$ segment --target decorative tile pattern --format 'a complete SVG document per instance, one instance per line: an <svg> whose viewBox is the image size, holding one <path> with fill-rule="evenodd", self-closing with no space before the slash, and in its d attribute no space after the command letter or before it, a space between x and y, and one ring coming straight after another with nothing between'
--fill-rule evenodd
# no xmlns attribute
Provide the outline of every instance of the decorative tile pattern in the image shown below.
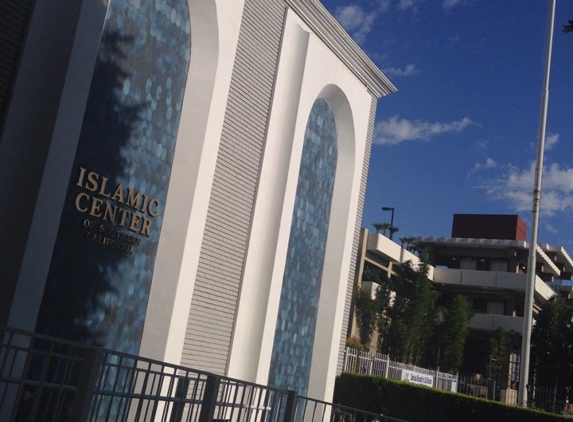
<svg viewBox="0 0 573 422"><path fill-rule="evenodd" d="M173 158L191 50L189 9L187 0L112 0L109 7L90 90L74 164L37 326L37 331L131 353L138 353L144 321Z"/></svg>
<svg viewBox="0 0 573 422"><path fill-rule="evenodd" d="M294 390L303 395L307 393L321 285L332 198L337 162L337 136L334 115L328 103L322 99L318 99L312 107L306 129L289 242L287 258L276 327L269 379L269 385Z"/></svg>

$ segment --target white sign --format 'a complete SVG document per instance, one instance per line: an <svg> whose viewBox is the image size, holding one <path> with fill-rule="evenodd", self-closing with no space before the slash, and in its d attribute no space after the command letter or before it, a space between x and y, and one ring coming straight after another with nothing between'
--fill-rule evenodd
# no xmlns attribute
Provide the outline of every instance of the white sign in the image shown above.
<svg viewBox="0 0 573 422"><path fill-rule="evenodd" d="M422 385L430 387L433 387L434 383L434 376L424 374L417 372L402 370L402 381L410 382L416 384Z"/></svg>

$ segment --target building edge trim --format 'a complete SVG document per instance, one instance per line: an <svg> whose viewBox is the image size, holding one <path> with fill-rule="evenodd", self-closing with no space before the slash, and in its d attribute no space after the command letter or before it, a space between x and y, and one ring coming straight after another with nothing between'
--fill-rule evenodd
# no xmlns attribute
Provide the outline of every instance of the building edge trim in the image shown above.
<svg viewBox="0 0 573 422"><path fill-rule="evenodd" d="M393 93L398 90L383 73L362 50L343 28L318 0L285 0L287 4L303 21L335 54L367 88L369 92L379 98Z"/></svg>

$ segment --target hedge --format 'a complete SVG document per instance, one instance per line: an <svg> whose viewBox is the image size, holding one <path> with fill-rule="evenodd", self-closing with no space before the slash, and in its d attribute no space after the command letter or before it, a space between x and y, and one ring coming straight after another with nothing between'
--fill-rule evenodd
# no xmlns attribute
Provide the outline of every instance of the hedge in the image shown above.
<svg viewBox="0 0 573 422"><path fill-rule="evenodd" d="M344 373L336 379L334 398L334 403L406 420L410 422L434 422L452 421L475 422L514 421L525 422L542 422L573 421L564 416L507 405L497 402L419 386L399 381L378 377L356 374Z"/></svg>

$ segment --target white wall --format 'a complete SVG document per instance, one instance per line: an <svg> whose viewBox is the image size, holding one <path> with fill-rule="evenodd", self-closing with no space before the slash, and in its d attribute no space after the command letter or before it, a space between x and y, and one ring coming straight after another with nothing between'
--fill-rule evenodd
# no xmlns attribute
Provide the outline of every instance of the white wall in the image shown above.
<svg viewBox="0 0 573 422"><path fill-rule="evenodd" d="M365 145L372 98L365 87L294 13L288 12L273 105L253 224L229 366L229 375L260 383L267 383L278 311L305 131L312 106L318 98L325 98L335 114L339 144L338 161L330 221L310 381L308 394L314 398L330 400L333 391L349 268L354 234Z"/></svg>

